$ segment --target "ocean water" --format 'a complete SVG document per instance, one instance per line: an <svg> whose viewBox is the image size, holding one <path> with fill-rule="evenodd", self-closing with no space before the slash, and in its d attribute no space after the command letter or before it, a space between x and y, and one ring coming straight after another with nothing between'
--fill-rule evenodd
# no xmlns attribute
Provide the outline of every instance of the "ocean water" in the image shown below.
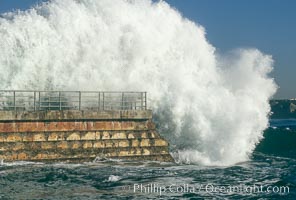
<svg viewBox="0 0 296 200"><path fill-rule="evenodd" d="M247 161L228 166L211 166L169 163L151 162L131 162L120 160L98 160L93 162L77 164L57 163L51 164L22 162L8 163L2 163L0 167L0 199L160 199L277 199L296 199L296 120L272 120L269 128L264 132L264 138Z"/></svg>

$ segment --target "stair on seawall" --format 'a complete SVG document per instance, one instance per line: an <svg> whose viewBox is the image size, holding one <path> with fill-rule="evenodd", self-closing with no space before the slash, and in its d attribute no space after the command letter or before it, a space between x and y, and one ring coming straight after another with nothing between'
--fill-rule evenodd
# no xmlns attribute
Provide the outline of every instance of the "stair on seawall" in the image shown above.
<svg viewBox="0 0 296 200"><path fill-rule="evenodd" d="M151 119L152 114L151 110L140 110L138 111L99 111L95 112L91 111L52 111L18 112L10 111L0 112L0 158L6 161L26 160L31 161L44 161L59 160L63 161L92 160L99 156L101 157L134 160L173 161L168 150L169 144L156 132L154 124Z"/></svg>

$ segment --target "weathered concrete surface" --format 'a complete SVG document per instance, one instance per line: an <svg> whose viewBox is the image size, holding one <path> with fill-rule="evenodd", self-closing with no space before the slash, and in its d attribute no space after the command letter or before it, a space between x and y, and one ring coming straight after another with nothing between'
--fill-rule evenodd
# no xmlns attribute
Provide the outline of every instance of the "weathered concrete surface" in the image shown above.
<svg viewBox="0 0 296 200"><path fill-rule="evenodd" d="M12 112L0 112L0 158L9 161L23 160L38 161L65 161L78 162L84 160L91 160L97 157L115 158L137 160L142 160L173 161L168 149L169 144L158 134L152 121L152 114L150 110L141 110L137 111L52 111L30 112L22 112L18 113Z"/></svg>
<svg viewBox="0 0 296 200"><path fill-rule="evenodd" d="M25 132L35 132L58 131L82 131L105 130L149 130L154 128L154 124L149 120L144 121L92 121L62 122L61 121L55 122L17 122L0 122L0 133L11 132L16 132L20 133Z"/></svg>
<svg viewBox="0 0 296 200"><path fill-rule="evenodd" d="M81 111L77 110L68 110L56 111L50 110L52 111L0 111L0 122L3 121L39 121L41 120L46 121L50 121L65 120L63 121L72 120L127 120L131 119L136 120L143 120L152 119L152 110L109 110L91 111L85 110Z"/></svg>

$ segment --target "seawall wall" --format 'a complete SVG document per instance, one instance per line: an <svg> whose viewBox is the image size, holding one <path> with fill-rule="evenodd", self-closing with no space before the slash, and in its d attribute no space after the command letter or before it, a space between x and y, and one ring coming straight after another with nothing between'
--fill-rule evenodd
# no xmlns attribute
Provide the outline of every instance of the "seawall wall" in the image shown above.
<svg viewBox="0 0 296 200"><path fill-rule="evenodd" d="M19 160L28 161L40 161L44 162L57 161L69 161L73 162L94 160L96 157L135 160L173 161L168 149L169 145L167 141L162 138L156 130L155 125L152 121L152 110L101 110L97 111L83 110L51 110L49 111L0 111L0 159L7 161L15 161Z"/></svg>

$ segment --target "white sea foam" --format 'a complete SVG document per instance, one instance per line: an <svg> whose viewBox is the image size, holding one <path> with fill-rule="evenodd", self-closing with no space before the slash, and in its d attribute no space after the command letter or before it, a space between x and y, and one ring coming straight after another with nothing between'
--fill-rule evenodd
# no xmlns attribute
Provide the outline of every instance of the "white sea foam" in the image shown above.
<svg viewBox="0 0 296 200"><path fill-rule="evenodd" d="M110 175L108 179L108 182L116 182L121 179L120 178L119 176L111 175Z"/></svg>
<svg viewBox="0 0 296 200"><path fill-rule="evenodd" d="M207 41L204 27L184 18L164 1L153 3L148 0L137 1L133 0L54 0L24 12L7 13L0 20L0 80L2 89L109 90L139 90L148 92L150 101L149 103L155 114L155 118L160 131L171 142L175 157L180 162L192 163L196 162L211 165L228 165L246 160L262 137L262 132L268 126L269 100L276 90L276 85L268 75L272 69L273 61L271 57L255 49L239 49L222 56L217 54L214 47Z"/></svg>
<svg viewBox="0 0 296 200"><path fill-rule="evenodd" d="M0 160L0 167L1 165L4 166L17 166L32 165L43 165L45 164L41 162L37 162L23 161L19 161L9 162L5 162L5 160L1 159Z"/></svg>

